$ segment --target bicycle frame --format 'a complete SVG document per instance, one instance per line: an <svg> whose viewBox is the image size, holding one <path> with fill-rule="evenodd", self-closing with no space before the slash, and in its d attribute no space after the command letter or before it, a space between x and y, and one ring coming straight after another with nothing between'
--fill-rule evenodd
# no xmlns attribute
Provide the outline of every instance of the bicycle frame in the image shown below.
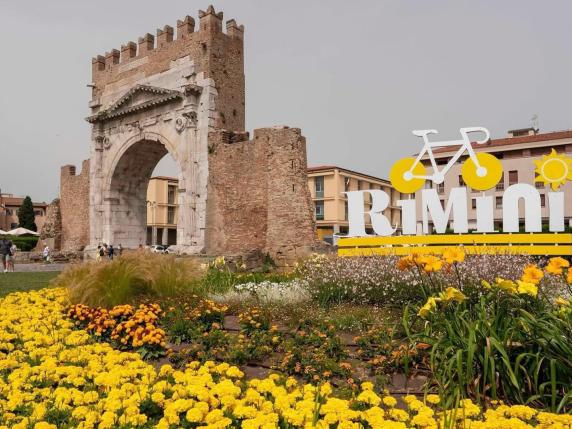
<svg viewBox="0 0 572 429"><path fill-rule="evenodd" d="M412 179L419 179L430 180L438 184L443 183L446 174L464 153L466 150L478 169L481 168L478 161L470 141L468 134L474 132L481 132L485 134L485 139L476 141L477 144L483 144L489 141L490 137L490 133L487 129L480 127L469 127L467 128L461 128L460 132L463 138L460 140L455 140L436 142L430 142L428 138L428 134L437 134L437 130L415 130L412 134L423 138L424 144L422 149L419 153L409 172ZM450 146L461 146L456 153L449 161L442 170L438 168L434 157L432 149L439 147L447 147ZM433 169L433 174L429 175L415 175L411 173L425 155L427 153Z"/></svg>

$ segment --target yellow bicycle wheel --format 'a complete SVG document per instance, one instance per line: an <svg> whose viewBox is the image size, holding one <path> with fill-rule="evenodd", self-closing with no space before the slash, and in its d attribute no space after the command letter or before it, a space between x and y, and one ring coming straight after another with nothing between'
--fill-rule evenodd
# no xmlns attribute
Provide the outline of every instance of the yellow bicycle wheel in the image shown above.
<svg viewBox="0 0 572 429"><path fill-rule="evenodd" d="M396 190L402 193L414 193L423 187L425 179L411 178L406 179L406 173L410 172L413 176L426 176L426 171L424 165L418 162L412 170L412 168L415 162L415 158L404 158L394 163L390 171L389 176L391 183Z"/></svg>
<svg viewBox="0 0 572 429"><path fill-rule="evenodd" d="M503 169L501 161L493 155L486 153L477 153L476 157L480 166L485 169L485 175L479 175L477 167L471 158L468 158L462 165L461 171L463 179L466 185L474 189L483 191L492 188L498 184L503 174Z"/></svg>

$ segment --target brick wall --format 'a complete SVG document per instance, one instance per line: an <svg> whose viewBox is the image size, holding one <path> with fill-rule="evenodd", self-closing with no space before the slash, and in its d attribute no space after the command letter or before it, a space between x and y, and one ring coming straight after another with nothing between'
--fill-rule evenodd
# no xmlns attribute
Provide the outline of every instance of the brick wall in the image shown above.
<svg viewBox="0 0 572 429"><path fill-rule="evenodd" d="M257 251L267 252L279 263L292 260L308 253L314 244L315 228L311 199L307 185L306 142L298 128L277 127L254 130L253 140L237 141L236 135L226 131L217 131L209 133L209 176L207 210L206 250L209 254L233 254Z"/></svg>
<svg viewBox="0 0 572 429"><path fill-rule="evenodd" d="M62 226L61 241L61 248L65 251L72 251L81 250L88 244L89 236L89 159L82 162L82 170L80 174L76 175L75 165L66 165L61 168L60 187L60 210Z"/></svg>

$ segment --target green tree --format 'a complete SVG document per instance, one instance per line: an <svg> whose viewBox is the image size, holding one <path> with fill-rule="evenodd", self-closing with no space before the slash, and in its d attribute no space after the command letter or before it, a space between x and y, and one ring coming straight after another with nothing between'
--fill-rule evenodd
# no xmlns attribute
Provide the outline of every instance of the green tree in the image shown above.
<svg viewBox="0 0 572 429"><path fill-rule="evenodd" d="M18 211L19 227L25 228L33 231L37 231L37 226L35 223L35 217L33 205L31 198L28 196L26 196L23 201Z"/></svg>

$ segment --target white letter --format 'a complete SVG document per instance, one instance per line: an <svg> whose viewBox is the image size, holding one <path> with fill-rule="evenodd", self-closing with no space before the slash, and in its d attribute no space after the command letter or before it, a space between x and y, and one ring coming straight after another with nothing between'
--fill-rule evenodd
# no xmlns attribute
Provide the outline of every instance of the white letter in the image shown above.
<svg viewBox="0 0 572 429"><path fill-rule="evenodd" d="M348 217L349 229L348 236L352 237L359 236L367 236L365 229L365 223L364 214L369 214L374 232L378 235L387 236L391 235L396 231L391 226L390 221L383 215L383 211L389 206L389 198L388 194L381 190L365 190L363 191L353 191L345 192L348 199ZM364 192L370 192L372 199L372 209L366 212L364 210Z"/></svg>
<svg viewBox="0 0 572 429"><path fill-rule="evenodd" d="M519 232L519 200L524 198L524 207L525 211L524 215L526 232L541 232L542 228L541 223L541 208L539 192L532 186L528 184L515 184L508 187L504 193L503 198L503 232Z"/></svg>
<svg viewBox="0 0 572 429"><path fill-rule="evenodd" d="M477 227L476 232L482 233L495 232L494 225L493 196L480 196L476 198L476 203L477 211L476 215Z"/></svg>
<svg viewBox="0 0 572 429"><path fill-rule="evenodd" d="M559 232L564 231L564 192L548 192L549 205L549 231L554 232Z"/></svg>
<svg viewBox="0 0 572 429"><path fill-rule="evenodd" d="M398 200L397 205L401 207L402 235L414 235L417 233L416 228L416 204L415 199L410 199L408 200Z"/></svg>
<svg viewBox="0 0 572 429"><path fill-rule="evenodd" d="M436 189L426 189L422 190L422 203L423 225L423 230L425 234L429 234L428 217L429 213L434 223L436 233L444 233L446 229L451 212L453 210L453 228L455 233L464 233L468 232L467 201L467 197L466 188L462 187L452 188L447 201L446 209L443 211Z"/></svg>

